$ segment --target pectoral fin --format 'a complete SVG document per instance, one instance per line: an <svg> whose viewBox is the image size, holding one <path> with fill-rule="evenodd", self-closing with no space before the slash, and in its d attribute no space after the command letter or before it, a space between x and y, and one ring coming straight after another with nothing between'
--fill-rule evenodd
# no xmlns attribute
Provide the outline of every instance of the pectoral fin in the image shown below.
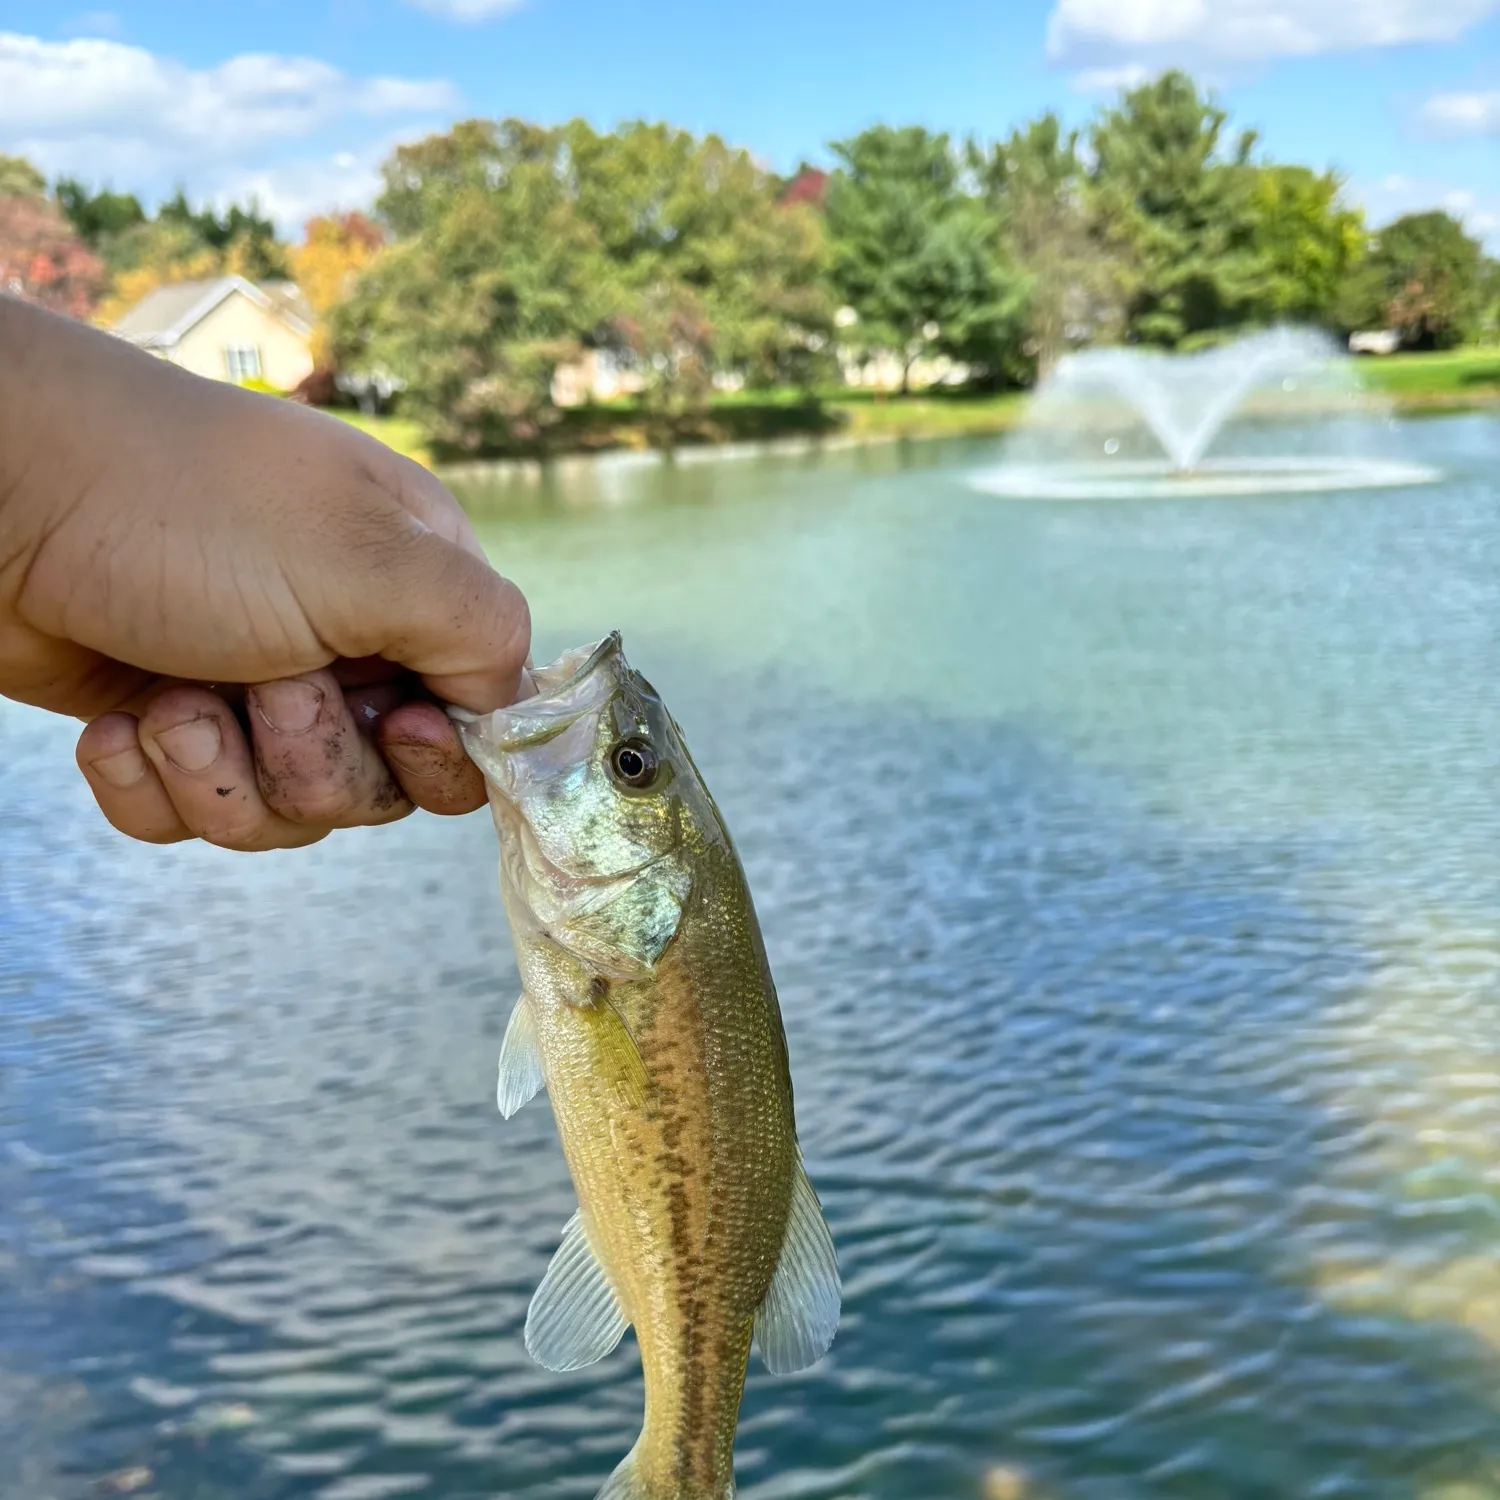
<svg viewBox="0 0 1500 1500"><path fill-rule="evenodd" d="M628 1324L603 1267L590 1245L578 1211L564 1229L562 1241L532 1299L525 1325L525 1345L532 1357L545 1368L560 1372L582 1368L601 1360L617 1346Z"/></svg>
<svg viewBox="0 0 1500 1500"><path fill-rule="evenodd" d="M754 1335L763 1362L772 1373L787 1374L806 1368L821 1358L833 1341L839 1319L841 1295L836 1252L818 1200L801 1162L796 1169L786 1236L769 1291L754 1321Z"/></svg>
<svg viewBox="0 0 1500 1500"><path fill-rule="evenodd" d="M502 1044L499 1060L497 1091L497 1103L500 1112L507 1120L544 1088L544 1082L530 999L523 990L513 1009Z"/></svg>

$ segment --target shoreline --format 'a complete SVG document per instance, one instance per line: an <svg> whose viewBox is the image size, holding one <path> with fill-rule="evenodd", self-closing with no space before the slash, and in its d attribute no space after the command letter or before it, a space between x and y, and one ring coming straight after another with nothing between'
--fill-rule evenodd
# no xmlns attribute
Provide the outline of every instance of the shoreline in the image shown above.
<svg viewBox="0 0 1500 1500"><path fill-rule="evenodd" d="M1030 402L1029 391L992 397L917 394L907 397L845 399L826 402L827 427L810 431L804 421L789 420L783 432L765 418L770 407L756 408L755 437L736 432L732 406L716 413L671 449L649 443L644 421L633 412L621 412L618 426L592 426L583 442L559 443L544 453L497 453L490 457L447 459L432 456L414 423L399 417L369 417L332 409L327 414L355 426L447 479L474 481L487 475L523 477L581 464L690 463L716 459L809 455L897 442L1001 436L1018 426ZM1500 413L1500 383L1468 389L1367 389L1368 407L1400 417Z"/></svg>

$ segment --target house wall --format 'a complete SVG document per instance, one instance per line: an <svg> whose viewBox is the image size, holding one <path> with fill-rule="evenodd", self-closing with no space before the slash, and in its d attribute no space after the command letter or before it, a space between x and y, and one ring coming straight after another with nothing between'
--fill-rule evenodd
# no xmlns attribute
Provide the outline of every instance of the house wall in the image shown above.
<svg viewBox="0 0 1500 1500"><path fill-rule="evenodd" d="M180 340L173 354L173 362L201 376L222 381L230 379L225 352L232 347L254 347L260 350L261 378L278 389L291 390L314 369L308 339L236 290Z"/></svg>
<svg viewBox="0 0 1500 1500"><path fill-rule="evenodd" d="M554 374L551 388L553 401L560 407L580 406L590 401L608 401L627 394L636 394L644 388L644 381L637 372L624 368L606 351L587 350L576 361L558 366Z"/></svg>
<svg viewBox="0 0 1500 1500"><path fill-rule="evenodd" d="M894 352L885 351L863 354L840 350L838 354L843 381L849 387L882 391L898 391L902 383L902 362ZM970 377L970 366L940 355L933 357L920 357L912 362L908 382L913 390L944 384L959 384Z"/></svg>

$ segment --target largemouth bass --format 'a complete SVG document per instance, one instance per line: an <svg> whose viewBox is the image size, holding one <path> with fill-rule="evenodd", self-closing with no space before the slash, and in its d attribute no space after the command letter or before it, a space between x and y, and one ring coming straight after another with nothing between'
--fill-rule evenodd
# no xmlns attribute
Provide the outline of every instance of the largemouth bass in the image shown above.
<svg viewBox="0 0 1500 1500"><path fill-rule="evenodd" d="M485 775L501 844L500 883L523 986L501 1048L497 1102L507 1118L545 1087L580 1204L530 1305L524 1337L532 1357L553 1371L581 1368L606 1356L633 1325L645 1375L645 1416L640 1438L600 1493L599 1500L726 1500L733 1495L733 1444L752 1341L773 1373L800 1370L822 1357L836 1333L841 1295L834 1246L798 1150L788 1055L777 997L739 858L676 725L652 686L626 663L618 633L532 672L537 695L481 719L455 711L467 751Z"/></svg>

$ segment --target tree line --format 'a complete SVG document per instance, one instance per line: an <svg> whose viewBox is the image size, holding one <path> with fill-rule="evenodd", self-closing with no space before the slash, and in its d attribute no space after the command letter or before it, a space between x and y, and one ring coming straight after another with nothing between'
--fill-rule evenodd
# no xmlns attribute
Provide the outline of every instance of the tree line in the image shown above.
<svg viewBox="0 0 1500 1500"><path fill-rule="evenodd" d="M518 120L470 120L391 154L373 214L314 219L300 244L284 245L255 205L194 209L180 193L148 215L135 197L66 180L50 187L27 162L0 157L0 283L75 314L107 321L160 282L235 271L257 280L294 276L317 308L322 362L399 375L406 407L444 448L484 451L540 441L563 417L552 396L556 371L591 354L634 374L640 404L670 421L704 408L724 385L813 390L837 376L837 361L880 351L907 377L920 361L943 356L966 367L975 386L1028 385L1071 347L1110 341L1186 350L1284 320L1335 330L1394 329L1405 348L1432 349L1500 336L1500 265L1445 212L1414 213L1372 232L1335 174L1275 161L1184 73L1172 72L1124 93L1078 132L1049 113L990 143L915 128L878 126L830 146L831 167L777 176L719 138L641 122L604 133L579 120L550 128Z"/></svg>

